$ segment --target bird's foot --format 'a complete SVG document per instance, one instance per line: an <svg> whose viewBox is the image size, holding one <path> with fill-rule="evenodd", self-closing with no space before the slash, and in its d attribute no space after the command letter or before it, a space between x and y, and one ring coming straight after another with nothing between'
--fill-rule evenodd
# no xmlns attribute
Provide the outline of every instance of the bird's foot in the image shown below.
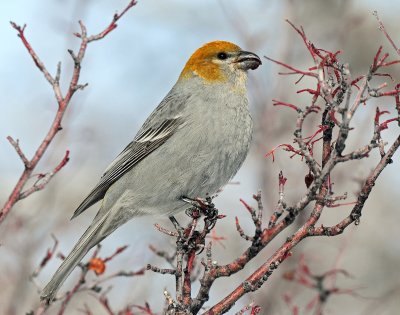
<svg viewBox="0 0 400 315"><path fill-rule="evenodd" d="M204 199L198 197L193 199L185 196L184 195L181 199L181 200L191 205L192 206L188 209L187 209L185 213L190 217L196 219L203 215L207 218L210 219L214 219L218 215L218 211L215 207L215 206L212 202L212 197L209 196Z"/></svg>
<svg viewBox="0 0 400 315"><path fill-rule="evenodd" d="M205 221L208 232L214 227L218 218L218 211L212 201L212 197L209 196L204 199L198 197L194 199L185 196L181 198L181 200L191 205L191 207L185 211L186 214L193 219L197 219L203 215L205 216Z"/></svg>

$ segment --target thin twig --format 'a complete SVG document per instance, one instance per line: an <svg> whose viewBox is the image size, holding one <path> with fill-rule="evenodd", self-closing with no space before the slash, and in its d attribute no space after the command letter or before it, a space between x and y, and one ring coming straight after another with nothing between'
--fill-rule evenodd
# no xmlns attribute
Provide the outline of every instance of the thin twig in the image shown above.
<svg viewBox="0 0 400 315"><path fill-rule="evenodd" d="M114 29L117 27L116 22L132 7L136 5L136 1L131 0L125 8L120 14L115 14L112 21L106 29L98 34L87 37L86 27L80 20L81 31L78 37L82 40L79 49L77 56L70 49L70 53L74 61L74 68L70 82L64 97L59 84L61 73L61 63L57 63L57 69L55 77L52 76L29 42L25 35L26 25L20 26L13 22L10 22L12 27L17 31L17 34L30 55L36 66L43 74L46 80L49 82L53 89L58 106L55 116L45 137L30 160L25 155L20 148L17 142L10 137L7 138L14 147L24 164L25 168L4 205L0 211L0 223L2 223L15 204L20 200L39 190L43 189L49 182L52 177L64 166L68 160L68 151L63 161L37 185L35 185L22 192L29 178L51 143L58 132L62 130L62 120L73 96L77 90L81 90L88 85L79 83L81 71L81 64L84 58L88 43L95 40L102 39Z"/></svg>

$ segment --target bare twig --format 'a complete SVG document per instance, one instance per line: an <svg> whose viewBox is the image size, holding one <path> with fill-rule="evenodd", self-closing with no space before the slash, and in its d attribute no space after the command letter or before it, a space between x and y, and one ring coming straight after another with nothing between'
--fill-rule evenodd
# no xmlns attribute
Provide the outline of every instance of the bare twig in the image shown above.
<svg viewBox="0 0 400 315"><path fill-rule="evenodd" d="M316 65L307 71L301 70L270 58L268 59L293 71L285 74L314 77L318 79L316 88L303 90L313 95L310 106L304 110L296 105L283 102L274 103L295 109L298 114L294 139L299 148L294 147L289 144L279 145L286 150L304 158L309 170L306 180L307 190L305 195L293 206L286 206L287 216L281 221L276 220L273 214L269 228L264 229L258 242L254 245L254 239L245 236L246 239L253 241L252 247L232 263L222 266L212 267L206 271L201 283L200 294L197 300L196 308L191 308L196 312L199 306L207 300L209 290L216 278L230 275L240 270L263 248L278 234L284 230L307 206L314 202L313 209L305 223L270 257L254 272L244 281L224 298L203 314L221 314L227 312L242 295L256 290L267 281L273 272L285 259L291 255L291 251L299 242L308 237L320 235L331 236L342 233L346 227L353 223L358 224L365 203L380 173L391 162L391 158L399 147L400 135L385 154L383 147L383 143L380 132L388 127L389 122L398 121L397 117L379 123L379 117L382 113L378 111L374 120L375 130L370 143L361 148L342 156L350 129L350 122L361 104L373 97L394 96L397 105L399 89L381 91L387 85L382 85L375 88L371 88L372 80L375 76L382 76L377 71L383 67L395 65L397 61L386 61L389 54L382 54L382 49L378 50L368 74L359 79L352 80L348 65L339 63L336 57L338 52L332 53L325 50L316 48L307 38L303 29L296 28L290 23L301 36ZM324 207L340 206L335 203L347 196L332 196L331 182L330 175L337 164L368 157L370 152L379 146L382 158L368 177L348 217L332 227L315 227L321 216ZM320 129L307 139L302 136L303 125L318 96L325 100L325 107L322 111L321 124ZM322 148L321 165L314 156L313 140L318 133L322 133ZM351 101L352 87L362 79L355 99ZM281 175L279 189L281 197L278 203L278 210L283 199L283 184ZM333 112L339 112L342 117L340 122L334 116ZM333 138L333 128L338 128L337 139ZM240 235L245 235L238 224ZM333 77L328 77L327 73L334 73ZM274 149L269 154L273 154Z"/></svg>
<svg viewBox="0 0 400 315"><path fill-rule="evenodd" d="M12 27L16 30L18 36L32 58L36 66L43 74L45 78L52 86L58 106L54 119L45 137L30 160L27 158L20 148L18 142L9 137L8 139L17 152L24 164L25 168L7 200L0 211L0 223L3 222L10 211L17 202L35 192L44 188L55 174L67 163L69 152L68 150L64 158L58 166L51 172L41 180L40 184L36 184L24 191L23 190L28 180L31 176L38 163L41 159L56 135L62 128L62 120L73 96L77 90L81 90L88 85L79 83L81 71L81 64L86 52L87 46L91 41L102 39L114 29L117 27L116 22L132 7L136 4L136 0L131 0L125 8L120 14L115 14L112 21L106 29L98 34L94 35L88 37L85 25L80 21L81 32L75 35L81 39L79 50L76 56L71 49L69 52L74 61L74 67L71 79L68 87L64 95L61 90L59 82L61 73L61 62L57 66L56 76L52 76L29 42L25 35L26 25L20 26L13 22L10 22Z"/></svg>
<svg viewBox="0 0 400 315"><path fill-rule="evenodd" d="M101 294L99 298L100 303L105 307L108 302L106 296L107 290L103 289L101 285L105 282L118 277L135 277L144 275L146 268L142 268L136 271L129 271L121 270L110 274L106 276L100 277L106 270L106 265L116 256L122 253L126 248L126 246L118 247L113 254L103 259L99 257L101 247L97 246L95 250L87 262L79 262L80 274L79 278L71 290L63 294L57 296L55 300L60 301L61 304L57 314L64 314L70 302L78 292L82 292L86 291ZM38 275L45 266L54 256L55 251L58 244L58 241L54 238L54 243L53 248L48 250L45 256L39 266L33 274L32 279ZM44 314L50 306L45 300L40 305L33 314ZM97 276L96 280L89 283L87 281L87 274L92 270L95 272ZM60 252L57 256L62 259L66 259Z"/></svg>
<svg viewBox="0 0 400 315"><path fill-rule="evenodd" d="M390 43L397 53L399 56L400 54L400 50L395 43L391 37L386 30L386 29L383 23L380 19L377 11L374 11L373 14L376 18L378 22L379 26L379 28L384 34Z"/></svg>

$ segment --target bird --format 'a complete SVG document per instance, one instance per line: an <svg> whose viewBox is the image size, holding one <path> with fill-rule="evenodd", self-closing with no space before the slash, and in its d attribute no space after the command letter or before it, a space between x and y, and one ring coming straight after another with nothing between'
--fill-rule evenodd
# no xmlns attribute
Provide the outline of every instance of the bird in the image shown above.
<svg viewBox="0 0 400 315"><path fill-rule="evenodd" d="M243 164L250 148L253 126L249 108L247 85L248 70L255 70L262 64L261 59L254 53L243 50L237 45L227 41L218 40L206 43L194 52L186 63L177 81L170 91L145 121L134 138L106 169L96 186L76 209L72 217L74 218L102 199L101 205L96 216L40 294L41 299L49 304L53 301L60 286L89 251L119 227L131 219L143 215L161 216L171 216L187 209L187 201L212 195L229 182Z"/></svg>

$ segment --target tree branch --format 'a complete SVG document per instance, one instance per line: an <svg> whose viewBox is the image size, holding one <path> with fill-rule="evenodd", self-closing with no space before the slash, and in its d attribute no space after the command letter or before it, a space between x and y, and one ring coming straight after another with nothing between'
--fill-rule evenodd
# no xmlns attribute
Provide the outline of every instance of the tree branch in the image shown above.
<svg viewBox="0 0 400 315"><path fill-rule="evenodd" d="M31 159L29 160L22 151L19 146L18 141L14 141L10 136L7 138L14 147L24 164L25 168L8 198L0 211L0 223L2 223L15 204L20 200L39 190L43 189L57 172L67 163L69 156L68 150L64 158L57 167L42 180L40 184L35 184L23 192L23 189L41 159L58 132L62 130L62 120L72 98L76 91L85 88L88 84L80 84L79 81L81 70L81 64L84 58L88 43L92 41L102 39L114 29L117 27L116 22L132 7L137 4L135 0L131 0L121 14L115 14L112 21L105 30L96 35L88 36L85 25L80 21L81 32L75 35L81 39L79 50L76 56L71 49L69 51L74 61L74 68L68 88L64 97L59 84L61 73L61 63L58 63L55 77L52 76L25 36L26 25L20 26L13 22L10 22L12 27L16 30L18 36L29 53L38 69L42 72L45 78L52 86L58 106L54 119L46 135Z"/></svg>

